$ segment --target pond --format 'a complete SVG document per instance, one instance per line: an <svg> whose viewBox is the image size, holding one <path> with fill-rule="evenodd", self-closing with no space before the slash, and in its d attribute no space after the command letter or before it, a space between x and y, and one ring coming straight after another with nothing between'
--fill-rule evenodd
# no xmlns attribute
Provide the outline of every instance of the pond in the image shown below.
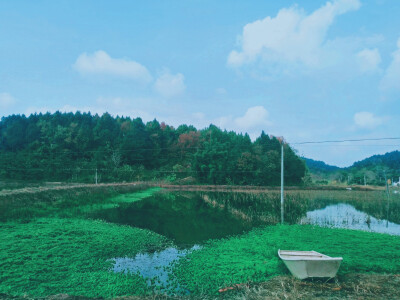
<svg viewBox="0 0 400 300"><path fill-rule="evenodd" d="M400 235L400 225L389 221L385 219L377 219L364 212L358 210L349 204L339 203L341 204L330 205L324 208L308 212L305 217L301 219L301 224L311 224L325 227L354 229L359 230L397 235Z"/></svg>
<svg viewBox="0 0 400 300"><path fill-rule="evenodd" d="M151 230L172 239L179 248L186 249L210 239L217 239L231 235L239 234L252 228L253 224L241 220L234 217L229 211L222 209L216 209L203 200L201 195L194 193L158 193L158 194L140 201L129 204L122 204L117 207L98 211L91 215L92 218L97 218L112 222Z"/></svg>
<svg viewBox="0 0 400 300"><path fill-rule="evenodd" d="M116 223L152 230L171 239L179 249L187 249L211 239L218 239L243 233L255 227L275 224L280 222L280 195L276 192L254 194L248 193L206 192L173 192L163 191L137 202L131 203L123 203L118 206L93 212L90 217ZM285 222L291 224L310 224L371 231L392 234L400 234L397 226L400 222L400 196L391 199L389 203L382 192L333 191L313 192L288 192L285 196Z"/></svg>
<svg viewBox="0 0 400 300"><path fill-rule="evenodd" d="M132 272L141 274L150 284L163 286L167 284L169 276L169 266L191 252L201 248L201 244L210 239L218 239L243 233L255 227L272 225L280 222L280 196L278 192L260 193L197 192L174 192L162 191L142 200L131 203L123 203L117 207L100 210L92 213L90 217L102 219L111 222L148 229L170 238L176 246L159 252L138 254L134 257L112 258L114 262L113 272ZM353 229L400 235L400 196L398 195L388 200L383 192L331 191L300 191L285 193L285 222L292 224L310 224L329 227ZM154 282L156 277L158 282Z"/></svg>
<svg viewBox="0 0 400 300"><path fill-rule="evenodd" d="M189 249L181 250L171 247L170 247L161 251L150 253L140 253L132 258L126 257L112 258L113 264L112 271L124 273L139 273L142 277L146 279L148 285L167 286L168 282L170 279L170 271L169 266L176 261L193 251L200 249L201 248L196 245ZM182 292L182 288L178 286L177 288L177 292Z"/></svg>

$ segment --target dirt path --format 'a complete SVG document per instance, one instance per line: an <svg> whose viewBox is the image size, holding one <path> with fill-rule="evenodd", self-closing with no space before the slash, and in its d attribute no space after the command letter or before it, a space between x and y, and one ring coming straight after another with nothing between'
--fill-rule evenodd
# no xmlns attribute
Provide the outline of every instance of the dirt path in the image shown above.
<svg viewBox="0 0 400 300"><path fill-rule="evenodd" d="M155 185L149 185L144 182L135 182L131 183L120 183L94 184L73 184L53 186L49 186L29 187L9 190L5 189L0 191L0 196L15 195L20 194L35 193L47 191L62 190L66 190L84 188L97 188L117 186L134 186L140 184L144 184L150 186L157 186Z"/></svg>
<svg viewBox="0 0 400 300"><path fill-rule="evenodd" d="M208 191L231 192L256 193L262 193L272 191L279 191L281 187L251 186L242 186L220 185L182 185L159 182L147 182L137 181L139 182L121 183L113 183L91 184L62 184L46 186L46 185L35 187L28 187L16 189L6 189L0 190L0 196L42 192L44 191L61 190L66 190L80 188L89 188L119 186L129 186L142 184L151 187L161 187L173 191L202 191L206 192ZM308 187L288 186L284 189L288 191L301 190L344 190L347 188L343 186L312 186ZM353 186L352 190L363 190L370 191L382 189L381 187L375 187Z"/></svg>

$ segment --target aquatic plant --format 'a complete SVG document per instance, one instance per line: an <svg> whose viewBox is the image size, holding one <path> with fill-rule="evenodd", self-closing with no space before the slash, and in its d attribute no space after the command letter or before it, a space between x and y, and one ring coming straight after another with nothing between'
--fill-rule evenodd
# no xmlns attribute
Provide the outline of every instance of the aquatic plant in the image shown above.
<svg viewBox="0 0 400 300"><path fill-rule="evenodd" d="M27 295L31 297L40 297L60 293L92 297L111 297L136 294L144 294L149 291L145 280L137 274L125 275L109 271L112 263L109 258L129 256L133 257L140 252L152 251L170 246L172 244L166 238L151 231L98 221L75 219L40 218L28 223L18 223L14 222L0 223L0 293L16 296Z"/></svg>
<svg viewBox="0 0 400 300"><path fill-rule="evenodd" d="M278 259L277 249L315 250L333 256L343 256L344 261L339 273L360 272L400 273L400 237L356 231L293 225L264 226L279 222L280 201L278 192L238 193L205 192L199 193L157 193L161 189L139 186L127 188L100 187L91 189L76 189L0 197L0 274L0 292L10 295L39 297L60 293L92 297L110 297L169 292L188 289L194 295L214 294L221 288L240 283L265 281L276 275L289 273ZM135 257L137 253L160 251L173 244L169 239L150 231L93 220L103 216L97 212L110 212L110 222L123 223L118 212L124 209L135 214L136 223L149 217L144 212L151 212L154 216L154 231L167 235L160 230L173 229L176 240L185 240L184 245L173 245L187 247L200 240L205 243L200 250L195 251L180 261L162 268L171 272L172 280L163 285L160 277L155 276L149 283L137 273L117 274L110 272L113 257ZM310 209L320 209L330 204L341 202L352 204L371 214L385 217L386 209L382 191L304 191L290 190L285 193L285 219L289 223L294 223ZM391 197L390 206L393 210L392 218L398 220L400 195ZM242 235L220 238L233 232L239 234L253 226L262 226ZM216 239L204 242L211 237ZM190 227L189 223L197 226Z"/></svg>
<svg viewBox="0 0 400 300"><path fill-rule="evenodd" d="M278 249L309 250L315 250L331 256L342 256L344 260L340 269L339 273L355 272L396 273L400 272L400 238L396 236L357 231L353 230L323 228L304 225L278 225L262 228L257 228L248 233L241 236L209 241L199 250L192 253L178 262L173 269L176 282L185 287L192 293L196 294L205 291L216 294L218 289L240 283L265 281L274 276L288 273L284 265L278 258L277 253Z"/></svg>
<svg viewBox="0 0 400 300"><path fill-rule="evenodd" d="M0 221L17 220L25 221L40 217L87 217L88 213L92 211L109 207L114 207L121 203L133 202L150 196L154 193L159 191L161 188L150 188L146 185L141 185L114 186L106 186L78 187L76 188L46 191L34 193L24 193L12 195L6 195L0 196Z"/></svg>

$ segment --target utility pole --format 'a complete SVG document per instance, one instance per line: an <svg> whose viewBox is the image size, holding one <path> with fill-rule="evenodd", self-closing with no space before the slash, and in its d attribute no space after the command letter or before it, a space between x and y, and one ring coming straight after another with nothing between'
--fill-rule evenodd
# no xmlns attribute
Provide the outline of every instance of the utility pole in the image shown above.
<svg viewBox="0 0 400 300"><path fill-rule="evenodd" d="M387 181L386 171L384 170L385 183L386 187L387 201L388 199L387 204L387 215L386 224L386 228L388 228L389 211L390 192L389 188L388 179Z"/></svg>
<svg viewBox="0 0 400 300"><path fill-rule="evenodd" d="M281 222L283 225L284 221L284 146L283 141L282 139L281 150Z"/></svg>
<svg viewBox="0 0 400 300"><path fill-rule="evenodd" d="M97 169L96 167L95 178L95 183L97 186L98 182L98 178Z"/></svg>
<svg viewBox="0 0 400 300"><path fill-rule="evenodd" d="M364 173L364 186L366 186L366 177Z"/></svg>

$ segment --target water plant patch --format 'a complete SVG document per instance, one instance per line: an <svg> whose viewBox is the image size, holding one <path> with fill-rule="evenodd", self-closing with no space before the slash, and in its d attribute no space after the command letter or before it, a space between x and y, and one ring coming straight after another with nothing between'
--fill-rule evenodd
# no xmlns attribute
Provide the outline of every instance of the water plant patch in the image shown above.
<svg viewBox="0 0 400 300"><path fill-rule="evenodd" d="M184 286L192 293L197 294L206 292L215 294L219 289L237 284L249 282L260 282L265 281L276 275L289 274L277 255L278 249L301 250L315 250L331 256L342 256L344 260L339 271L340 274L352 272L367 273L400 273L400 237L353 230L324 228L307 225L277 225L263 228L257 228L248 233L241 236L209 241L200 249L180 260L173 269L177 283Z"/></svg>
<svg viewBox="0 0 400 300"><path fill-rule="evenodd" d="M166 238L150 231L98 221L75 219L40 218L28 223L18 223L14 222L0 223L0 293L17 296L26 295L36 297L41 297L61 293L80 296L97 297L111 297L136 294L144 294L149 291L145 280L137 274L121 274L110 271L112 264L109 258L118 257L132 257L141 252L150 252L163 249L172 245Z"/></svg>

